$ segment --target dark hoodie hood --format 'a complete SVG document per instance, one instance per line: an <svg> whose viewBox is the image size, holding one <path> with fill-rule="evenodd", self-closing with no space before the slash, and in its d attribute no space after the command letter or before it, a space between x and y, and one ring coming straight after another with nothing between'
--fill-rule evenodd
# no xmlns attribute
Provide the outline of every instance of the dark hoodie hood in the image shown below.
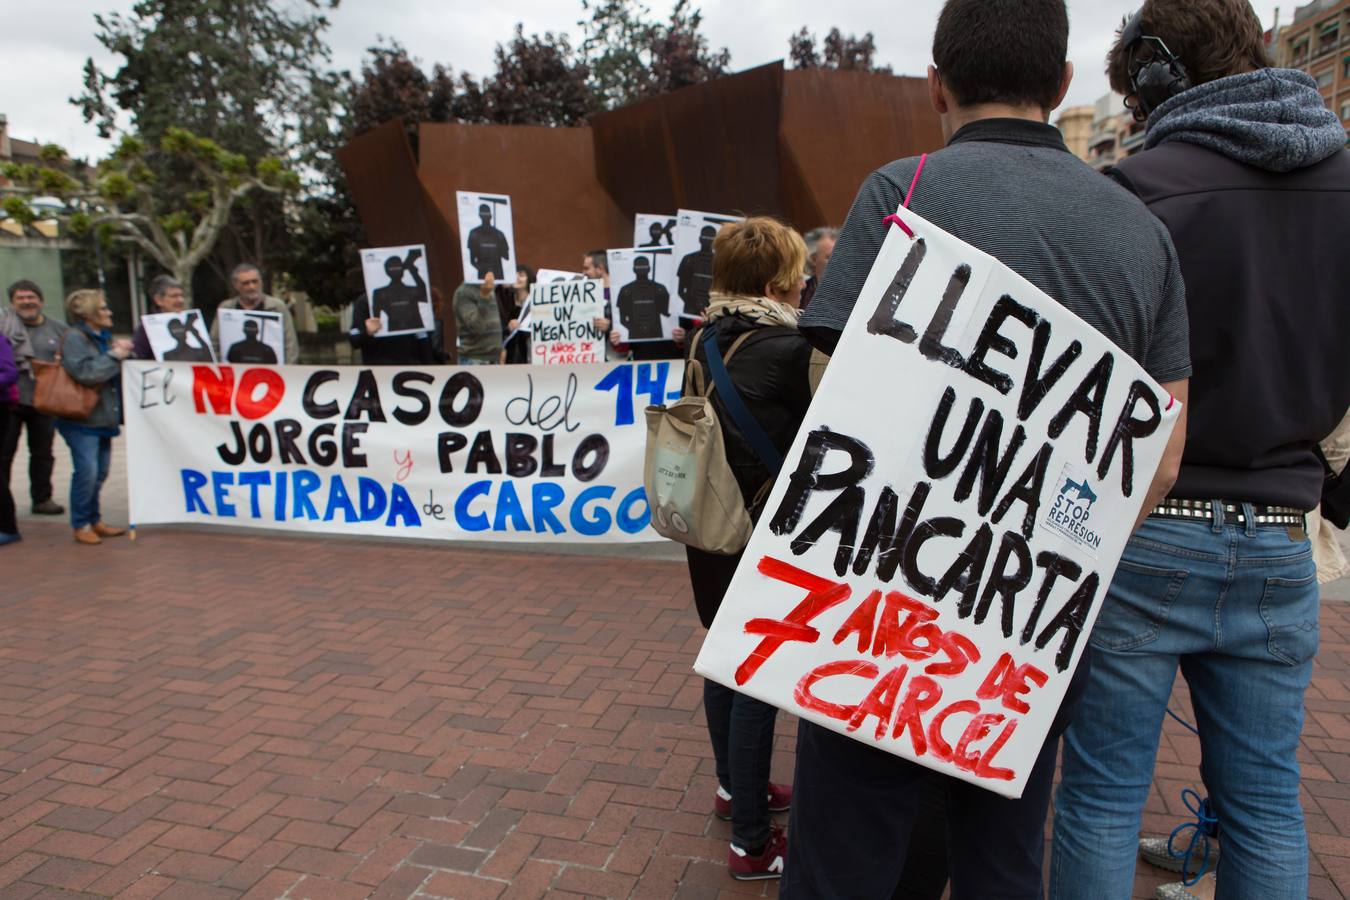
<svg viewBox="0 0 1350 900"><path fill-rule="evenodd" d="M1146 149L1171 141L1181 141L1202 146L1244 163L1272 172L1288 172L1318 163L1346 146L1346 132L1336 115L1327 108L1312 76L1298 70L1270 68L1219 79L1192 88L1157 106L1147 121Z"/></svg>

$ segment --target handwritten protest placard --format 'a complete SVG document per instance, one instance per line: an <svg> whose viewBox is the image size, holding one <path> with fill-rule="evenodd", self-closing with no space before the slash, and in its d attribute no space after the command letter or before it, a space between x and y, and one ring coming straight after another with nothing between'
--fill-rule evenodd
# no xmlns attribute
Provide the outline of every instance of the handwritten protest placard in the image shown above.
<svg viewBox="0 0 1350 900"><path fill-rule="evenodd" d="M699 673L843 734L1007 796L1018 797L1051 725L1180 409L1134 361L1086 324L1000 263L903 209L916 240L893 228L875 263L695 666Z"/></svg>
<svg viewBox="0 0 1350 900"><path fill-rule="evenodd" d="M595 279L536 283L531 289L528 312L521 322L521 330L528 328L531 338L531 361L537 364L564 365L603 363L605 358L605 336L593 323L604 314L603 281Z"/></svg>
<svg viewBox="0 0 1350 900"><path fill-rule="evenodd" d="M679 396L683 364L671 361L582 366L400 367L221 366L128 361L123 368L131 520L138 525L177 522L394 537L585 543L620 543L661 540L650 528L642 474L645 423L637 416L642 407Z"/></svg>

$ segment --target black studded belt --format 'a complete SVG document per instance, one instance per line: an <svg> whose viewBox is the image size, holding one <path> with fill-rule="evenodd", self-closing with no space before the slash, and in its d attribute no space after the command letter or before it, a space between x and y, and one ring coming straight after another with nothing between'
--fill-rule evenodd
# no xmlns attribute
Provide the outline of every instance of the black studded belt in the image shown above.
<svg viewBox="0 0 1350 900"><path fill-rule="evenodd" d="M1214 501L1167 498L1151 510L1150 516L1201 521L1213 521L1215 513ZM1261 505L1251 505L1254 525L1306 525L1305 512L1294 507ZM1223 523L1229 525L1247 525L1245 505L1226 501L1219 501L1223 514Z"/></svg>

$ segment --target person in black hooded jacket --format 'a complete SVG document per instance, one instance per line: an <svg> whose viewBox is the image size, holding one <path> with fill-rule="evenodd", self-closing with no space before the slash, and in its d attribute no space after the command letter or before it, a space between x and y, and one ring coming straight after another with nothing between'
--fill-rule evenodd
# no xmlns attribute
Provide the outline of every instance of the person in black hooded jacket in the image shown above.
<svg viewBox="0 0 1350 900"><path fill-rule="evenodd" d="M1178 667L1189 685L1201 747L1201 769L1224 846L1216 880L1196 887L1168 886L1167 896L1300 900L1308 896L1308 844L1300 802L1299 747L1306 690L1318 644L1318 587L1303 515L1319 503L1323 472L1314 447L1334 429L1350 403L1349 307L1350 259L1340 245L1350 213L1350 160L1344 130L1307 73L1268 67L1261 24L1247 0L1147 0L1119 36L1107 62L1112 86L1147 124L1145 151L1120 163L1113 176L1142 200L1170 231L1185 283L1192 363L1185 444L1175 485L1130 540L1092 633L1092 662L1083 700L1065 737L1062 781L1055 803L1051 897L1129 898L1142 808L1149 793L1161 725Z"/></svg>
<svg viewBox="0 0 1350 900"><path fill-rule="evenodd" d="M806 246L798 233L771 218L758 217L725 226L716 237L711 301L699 332L692 336L693 357L707 369L707 343L714 338L724 356L739 337L751 334L727 363L728 374L737 392L781 455L787 453L810 404L809 371L812 348L796 329L798 303L804 283ZM782 874L786 855L784 830L771 824L770 814L788 809L792 788L769 781L776 708L705 679L704 701L719 783L714 807L719 817L731 820L733 839L728 855L731 876L744 881L777 878ZM713 391L711 401L722 428L727 457L752 518L757 520L775 475L760 458L723 404L721 391ZM688 566L701 624L710 627L741 556L720 556L687 547Z"/></svg>

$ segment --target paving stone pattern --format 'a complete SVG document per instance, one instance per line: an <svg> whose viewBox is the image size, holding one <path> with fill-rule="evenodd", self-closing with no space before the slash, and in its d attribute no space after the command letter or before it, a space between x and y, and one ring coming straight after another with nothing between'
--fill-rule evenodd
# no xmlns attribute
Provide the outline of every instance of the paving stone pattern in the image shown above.
<svg viewBox="0 0 1350 900"><path fill-rule="evenodd" d="M472 551L444 547L164 529L90 548L74 546L61 524L28 520L23 543L0 553L0 898L308 898L707 897L773 896L773 885L733 883L724 870L729 827L710 815L715 784L692 660L701 638L683 566L669 562ZM1327 603L1303 749L1306 806L1314 851L1313 897L1340 897L1350 885L1350 691L1347 681L1350 617L1342 604ZM1164 734L1146 825L1162 833L1180 820L1180 788L1197 784L1198 745L1171 723ZM791 777L793 720L783 715L777 739L775 777ZM1135 896L1149 896L1163 876L1142 865Z"/></svg>

